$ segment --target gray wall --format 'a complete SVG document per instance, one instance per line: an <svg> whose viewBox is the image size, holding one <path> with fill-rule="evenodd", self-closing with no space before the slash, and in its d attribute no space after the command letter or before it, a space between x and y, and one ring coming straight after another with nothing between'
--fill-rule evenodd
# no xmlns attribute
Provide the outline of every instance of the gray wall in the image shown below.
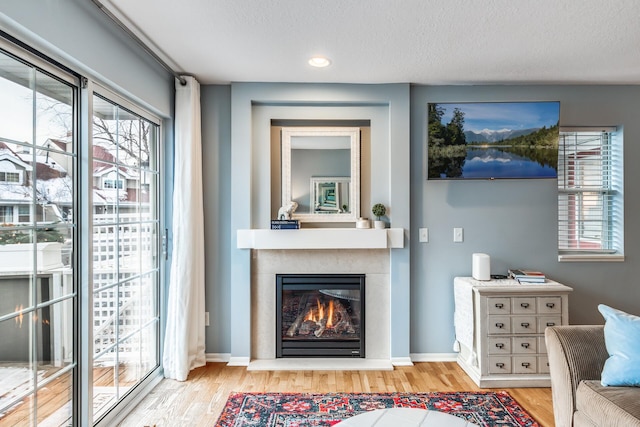
<svg viewBox="0 0 640 427"><path fill-rule="evenodd" d="M510 266L540 269L551 278L575 288L569 298L570 322L578 324L604 323L596 308L598 303L605 303L626 311L640 314L640 288L636 283L632 267L638 258L639 252L634 236L638 236L640 228L632 219L638 210L638 190L634 187L640 176L640 171L630 166L640 155L640 122L637 117L640 110L640 86L458 86L454 87L416 87L412 88L411 133L411 225L411 348L413 353L438 353L451 351L453 340L453 302L452 285L454 276L471 275L471 253L482 252L491 255L491 272L503 275ZM626 248L626 263L559 263L557 259L557 184L555 180L439 181L427 181L425 167L427 102L487 101L539 101L561 101L560 126L615 125L624 127L625 186ZM452 243L453 227L464 227L464 243ZM419 243L417 234L420 227L429 227L429 243Z"/></svg>
<svg viewBox="0 0 640 427"><path fill-rule="evenodd" d="M230 108L231 86L202 86L201 95L203 175L205 228L206 308L210 315L210 326L206 331L206 353L230 353L230 294L231 290L230 275L230 256L231 228L230 221L231 185L231 121Z"/></svg>
<svg viewBox="0 0 640 427"><path fill-rule="evenodd" d="M471 274L471 253L482 252L490 253L492 273L504 273L507 268L515 266L536 268L545 271L550 277L575 288L570 297L570 322L579 324L604 323L596 308L598 303L605 303L632 313L640 313L640 287L635 285L632 267L640 252L634 238L640 233L640 227L632 221L633 213L640 208L634 183L640 178L640 172L629 166L629 160L640 157L640 122L636 117L640 108L640 87L632 86L445 86L441 87L411 86L411 195L409 243L410 247L410 345L411 353L451 353L453 342L453 277ZM557 183L553 180L426 181L426 132L427 102L487 101L537 101L557 100L561 102L561 125L614 125L624 127L625 174L626 263L559 263L557 259ZM228 87L206 87L203 91L203 147L205 165L220 165L220 171L205 167L206 175L219 180L218 184L205 186L207 236L207 309L211 311L212 325L207 332L207 353L230 353L230 273L228 254L232 249L228 225L215 223L228 217L230 209L223 207L230 199L230 149L229 121L231 98ZM464 243L452 243L453 227L464 227ZM429 243L418 243L419 227L429 227ZM306 85L294 86L302 91ZM248 157L246 167L252 164ZM398 335L407 332L393 331Z"/></svg>
<svg viewBox="0 0 640 427"><path fill-rule="evenodd" d="M91 0L2 0L2 6L0 10L0 29L19 39L72 69L132 98L159 115L172 118L173 100L173 78L151 57L147 54L127 35L97 8Z"/></svg>

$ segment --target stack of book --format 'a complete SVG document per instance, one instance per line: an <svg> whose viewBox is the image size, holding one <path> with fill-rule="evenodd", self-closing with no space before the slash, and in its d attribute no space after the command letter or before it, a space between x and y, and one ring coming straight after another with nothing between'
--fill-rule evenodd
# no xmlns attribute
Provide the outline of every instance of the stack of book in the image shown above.
<svg viewBox="0 0 640 427"><path fill-rule="evenodd" d="M271 220L271 229L274 230L295 229L299 229L300 227L299 220Z"/></svg>
<svg viewBox="0 0 640 427"><path fill-rule="evenodd" d="M521 283L545 283L546 279L544 273L537 271L528 270L520 269L508 269L508 276L514 279Z"/></svg>

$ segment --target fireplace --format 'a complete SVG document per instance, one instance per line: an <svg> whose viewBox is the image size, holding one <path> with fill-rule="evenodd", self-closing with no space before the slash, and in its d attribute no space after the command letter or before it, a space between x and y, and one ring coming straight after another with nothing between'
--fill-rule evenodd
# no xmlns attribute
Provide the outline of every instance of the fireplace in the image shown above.
<svg viewBox="0 0 640 427"><path fill-rule="evenodd" d="M365 357L364 328L364 318L365 274L276 274L276 357Z"/></svg>

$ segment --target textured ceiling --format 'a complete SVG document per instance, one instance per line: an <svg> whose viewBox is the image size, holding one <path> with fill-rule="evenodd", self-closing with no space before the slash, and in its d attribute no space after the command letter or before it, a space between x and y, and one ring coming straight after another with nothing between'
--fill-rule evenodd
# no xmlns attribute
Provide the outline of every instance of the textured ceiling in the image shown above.
<svg viewBox="0 0 640 427"><path fill-rule="evenodd" d="M307 82L448 84L573 83L640 84L640 0L183 0L101 0L104 4L131 24L179 71L195 75L202 84L237 82ZM331 59L333 65L324 69L313 69L306 62L313 55L323 55Z"/></svg>

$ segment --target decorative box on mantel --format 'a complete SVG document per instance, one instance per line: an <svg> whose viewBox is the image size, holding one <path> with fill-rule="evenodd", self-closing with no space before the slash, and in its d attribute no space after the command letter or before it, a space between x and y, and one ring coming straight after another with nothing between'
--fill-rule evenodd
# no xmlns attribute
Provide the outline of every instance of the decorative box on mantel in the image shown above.
<svg viewBox="0 0 640 427"><path fill-rule="evenodd" d="M237 230L237 248L242 249L371 249L404 248L404 228L376 229L334 228L307 228L309 229L287 230L253 229Z"/></svg>

